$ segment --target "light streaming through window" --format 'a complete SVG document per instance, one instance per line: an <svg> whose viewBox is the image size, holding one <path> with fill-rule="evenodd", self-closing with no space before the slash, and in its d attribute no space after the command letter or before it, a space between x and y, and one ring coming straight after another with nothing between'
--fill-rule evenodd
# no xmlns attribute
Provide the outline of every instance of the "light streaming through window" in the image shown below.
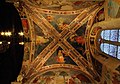
<svg viewBox="0 0 120 84"><path fill-rule="evenodd" d="M115 42L120 42L120 30L116 29L117 30L103 30L101 33L101 38L104 40L107 40L107 43L104 42L106 41L103 41L100 45L100 47L101 51L113 57L120 59L120 46L118 45L114 45L110 43L110 41Z"/></svg>
<svg viewBox="0 0 120 84"><path fill-rule="evenodd" d="M120 42L120 30L116 29L117 30L105 30L101 32L101 35L102 39L113 41L115 41Z"/></svg>

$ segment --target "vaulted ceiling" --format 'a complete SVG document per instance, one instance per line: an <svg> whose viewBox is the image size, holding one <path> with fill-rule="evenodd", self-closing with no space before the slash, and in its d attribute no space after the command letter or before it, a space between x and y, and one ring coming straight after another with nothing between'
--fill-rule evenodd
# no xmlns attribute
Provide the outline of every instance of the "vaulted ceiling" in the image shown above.
<svg viewBox="0 0 120 84"><path fill-rule="evenodd" d="M27 0L21 2L22 4L23 9L27 18L30 30L30 34L31 43L30 45L32 50L29 51L32 53L28 54L31 56L29 60L32 61L30 65L27 73L25 77L24 78L25 82L32 83L32 82L44 79L44 77L49 76L60 76L60 75L64 70L64 72L69 75L67 77L73 76L78 77L76 76L84 75L86 79L91 80L92 83L99 82L100 82L101 75L102 69L102 59L100 62L99 58L95 58L96 54L100 54L97 50L97 42L96 32L100 30L102 28L99 28L99 27L95 29L95 33L93 27L92 29L92 25L98 22L104 21L107 18L104 16L108 16L104 7L105 3L104 0L98 1L90 0L92 1L83 0L85 1L79 0ZM102 58L108 59L108 57L104 57ZM25 18L22 19L25 20ZM99 66L99 68L96 67Z"/></svg>
<svg viewBox="0 0 120 84"><path fill-rule="evenodd" d="M108 12L110 13L109 15L107 11L109 7L108 6L108 0L74 0L6 0L6 2L10 2L14 4L18 10L21 17L21 20L23 24L23 28L25 37L31 41L25 44L24 58L23 65L21 72L24 76L23 78L23 82L28 83L33 83L40 82L43 80L48 81L53 79L60 82L61 78L61 76L66 76L66 81L69 80L74 80L75 82L74 78L78 78L79 80L84 82L93 84L94 83L104 82L106 80L102 79L104 72L103 74L102 70L107 70L106 67L105 63L110 61L109 56L103 55L99 52L98 48L98 40L100 40L98 31L101 31L102 29L109 28L113 28L111 27L117 28L120 26L118 23L119 19L108 22L104 21L111 17L119 17L119 13L120 12L116 11L113 12L117 14L115 15L112 11ZM115 64L119 63L119 61L115 59ZM58 80L53 78L59 76ZM114 0L112 1L119 2L120 2L119 0ZM114 69L119 65L114 65ZM119 6L117 6L118 10L119 10ZM110 66L109 64L107 68ZM111 24L114 23L116 24Z"/></svg>

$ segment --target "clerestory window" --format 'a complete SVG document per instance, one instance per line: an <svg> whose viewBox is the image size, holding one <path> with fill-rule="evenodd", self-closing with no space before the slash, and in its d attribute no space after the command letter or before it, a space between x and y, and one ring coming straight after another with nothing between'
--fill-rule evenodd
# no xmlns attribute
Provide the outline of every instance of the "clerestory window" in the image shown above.
<svg viewBox="0 0 120 84"><path fill-rule="evenodd" d="M120 59L120 29L113 29L109 30L102 30L100 34L101 35L101 39L100 37L101 40L98 41L102 41L100 43L100 47L101 51L108 55L109 55L118 59Z"/></svg>

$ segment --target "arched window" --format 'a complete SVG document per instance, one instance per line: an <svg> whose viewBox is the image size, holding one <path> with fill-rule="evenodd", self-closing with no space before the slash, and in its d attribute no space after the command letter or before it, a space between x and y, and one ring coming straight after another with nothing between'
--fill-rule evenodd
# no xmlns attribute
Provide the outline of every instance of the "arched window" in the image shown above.
<svg viewBox="0 0 120 84"><path fill-rule="evenodd" d="M100 47L101 51L109 55L118 59L120 59L120 29L114 29L110 30L102 30L100 34L102 42L101 40L101 42Z"/></svg>
<svg viewBox="0 0 120 84"><path fill-rule="evenodd" d="M120 42L120 30L119 29L115 29L113 30L103 30L101 33L101 35L102 39L109 40L109 41L113 41Z"/></svg>

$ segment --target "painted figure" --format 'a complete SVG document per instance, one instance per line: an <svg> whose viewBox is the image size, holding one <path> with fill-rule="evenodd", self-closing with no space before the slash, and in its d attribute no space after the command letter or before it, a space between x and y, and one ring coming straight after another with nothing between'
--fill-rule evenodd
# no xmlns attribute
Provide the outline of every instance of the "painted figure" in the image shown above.
<svg viewBox="0 0 120 84"><path fill-rule="evenodd" d="M66 62L64 60L64 59L63 55L62 50L59 50L58 53L57 62L62 63Z"/></svg>

